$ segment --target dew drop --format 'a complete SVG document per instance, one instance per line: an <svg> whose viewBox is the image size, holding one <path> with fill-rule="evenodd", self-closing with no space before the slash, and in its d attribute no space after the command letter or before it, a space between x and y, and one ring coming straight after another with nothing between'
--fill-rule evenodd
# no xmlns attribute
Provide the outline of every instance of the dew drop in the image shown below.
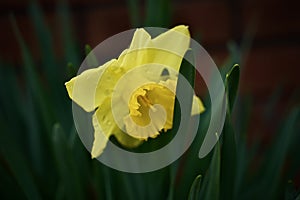
<svg viewBox="0 0 300 200"><path fill-rule="evenodd" d="M112 92L111 91L110 89L106 89L104 93L107 95L108 95Z"/></svg>

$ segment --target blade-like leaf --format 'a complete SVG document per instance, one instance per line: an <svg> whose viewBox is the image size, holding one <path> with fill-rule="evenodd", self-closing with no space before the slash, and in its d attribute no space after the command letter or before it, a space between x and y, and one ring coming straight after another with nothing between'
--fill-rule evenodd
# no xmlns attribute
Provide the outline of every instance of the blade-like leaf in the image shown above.
<svg viewBox="0 0 300 200"><path fill-rule="evenodd" d="M59 124L55 124L53 128L53 147L55 155L57 167L59 169L57 169L59 173L65 189L65 194L67 199L83 199L83 186L81 181L79 177L79 174L80 170L75 167L78 166L74 162L73 156L70 150L67 139L66 140L65 134Z"/></svg>
<svg viewBox="0 0 300 200"><path fill-rule="evenodd" d="M279 190L282 171L286 160L286 156L289 148L292 141L292 137L296 130L297 124L300 114L300 107L295 107L287 117L283 124L283 126L277 136L274 140L271 147L268 151L265 156L266 158L262 168L261 167L261 171L260 178L261 176L260 184L257 184L258 191L256 195L263 196L267 199L274 199L278 194Z"/></svg>
<svg viewBox="0 0 300 200"><path fill-rule="evenodd" d="M131 24L133 28L136 28L141 26L141 17L139 11L140 13L139 2L138 0L127 0L127 3L129 11L128 14L129 12Z"/></svg>
<svg viewBox="0 0 300 200"><path fill-rule="evenodd" d="M198 131L196 137L193 142L189 149L181 158L178 162L178 170L176 179L175 190L175 196L174 194L175 199L187 199L190 188L190 185L185 183L190 183L194 180L197 175L205 172L208 168L212 153L208 155L203 159L198 159L198 153L200 145L203 142L205 130L207 129L206 124L207 126L210 119L209 109L205 109L207 110L201 115L201 119L199 125ZM191 63L185 60L183 62L180 69L180 73L187 79L192 87L194 87L195 74L194 61L192 50L189 50L187 53L186 58L191 58ZM180 111L180 105L176 101L174 111L174 120L173 124L175 125L180 123L180 119L177 118L177 115ZM208 108L208 104L204 107ZM180 79L178 83L180 85ZM185 90L182 87L181 90ZM185 117L190 117L189 115Z"/></svg>
<svg viewBox="0 0 300 200"><path fill-rule="evenodd" d="M42 65L44 68L46 74L48 75L44 77L47 78L50 85L52 87L53 83L57 84L58 82L58 76L61 75L56 72L58 72L57 67L58 67L55 61L54 51L53 46L53 42L51 34L44 20L44 17L42 13L41 8L36 4L38 3L34 2L29 4L29 13L34 26L38 41L39 46L40 48L42 59Z"/></svg>
<svg viewBox="0 0 300 200"><path fill-rule="evenodd" d="M287 183L285 191L285 200L295 200L297 194L295 190L295 187L292 181L290 179Z"/></svg>
<svg viewBox="0 0 300 200"><path fill-rule="evenodd" d="M225 86L227 97L227 109L225 123L223 129L222 137L221 164L221 195L222 199L226 199L231 200L233 199L235 185L236 167L237 162L236 144L234 131L231 122L231 116L230 114L232 110L236 96L238 88L239 80L239 74L240 70L238 65L234 65L232 69L226 74Z"/></svg>
<svg viewBox="0 0 300 200"><path fill-rule="evenodd" d="M63 123L67 123L68 116L67 113L69 112L60 112L65 109L64 101L62 101L62 97L64 97L65 92L63 82L65 72L65 68L61 67L56 60L55 55L54 48L54 44L53 40L52 35L44 19L43 13L38 3L34 1L29 4L29 12L31 20L34 26L41 54L41 66L42 71L40 72L45 76L43 81L47 81L47 93L51 95L51 100L54 106L51 109L57 119Z"/></svg>
<svg viewBox="0 0 300 200"><path fill-rule="evenodd" d="M219 200L220 196L220 164L221 160L220 149L220 142L218 141L214 148L214 150L212 158L210 165L209 170L205 175L205 179L204 184L205 184L202 188L200 193L203 200Z"/></svg>
<svg viewBox="0 0 300 200"><path fill-rule="evenodd" d="M238 64L235 64L232 68L226 75L225 86L227 94L227 100L228 104L227 105L229 108L230 113L231 113L236 97L236 96L238 89L240 73L240 68Z"/></svg>
<svg viewBox="0 0 300 200"><path fill-rule="evenodd" d="M237 157L236 152L236 143L235 138L234 131L229 118L229 115L227 115L223 129L222 137L221 162L221 195L222 199L226 199L231 200L233 199L234 190L235 186L236 168L237 160L236 162Z"/></svg>
<svg viewBox="0 0 300 200"><path fill-rule="evenodd" d="M191 200L198 200L199 198L200 190L201 186L202 176L200 175L198 175L195 179L193 183L192 184L189 195L188 199Z"/></svg>
<svg viewBox="0 0 300 200"><path fill-rule="evenodd" d="M14 32L20 46L23 60L24 64L26 80L31 93L39 107L39 109L42 115L42 119L46 128L49 132L50 134L52 127L53 118L52 114L52 110L47 102L48 102L44 92L41 86L42 86L41 81L40 81L31 56L23 38L17 26L16 19L12 16L10 17L11 21Z"/></svg>
<svg viewBox="0 0 300 200"><path fill-rule="evenodd" d="M79 66L80 64L79 59L78 52L76 48L76 43L74 39L74 35L72 32L73 30L71 25L72 25L70 17L71 16L69 10L68 5L66 0L60 0L62 1L58 1L57 8L57 15L58 13L57 21L60 26L61 33L63 44L62 44L65 56L65 62L72 62L75 66Z"/></svg>
<svg viewBox="0 0 300 200"><path fill-rule="evenodd" d="M170 165L169 168L170 178L169 189L168 198L166 199L171 200L173 200L174 199L175 191L174 192L175 188L176 174L178 170L178 161L176 161Z"/></svg>
<svg viewBox="0 0 300 200"><path fill-rule="evenodd" d="M8 171L13 174L12 175L28 199L41 199L41 195L40 194L37 186L28 163L26 159L25 160L26 157L15 142L8 133L11 133L2 125L4 124L0 124L1 131L3 131L4 132L0 134L0 155L1 161L5 163L7 165L8 169Z"/></svg>
<svg viewBox="0 0 300 200"><path fill-rule="evenodd" d="M144 25L148 27L169 27L171 18L171 4L170 0L147 0L146 3L146 17Z"/></svg>
<svg viewBox="0 0 300 200"><path fill-rule="evenodd" d="M300 193L296 198L295 200L300 200Z"/></svg>

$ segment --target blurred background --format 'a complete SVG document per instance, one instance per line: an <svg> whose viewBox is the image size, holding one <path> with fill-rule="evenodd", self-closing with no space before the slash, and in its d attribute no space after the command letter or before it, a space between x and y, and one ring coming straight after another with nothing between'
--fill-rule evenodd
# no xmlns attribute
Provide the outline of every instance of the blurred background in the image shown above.
<svg viewBox="0 0 300 200"><path fill-rule="evenodd" d="M246 145L256 150L255 162L250 163L250 168L259 168L259 163L266 159L260 154L266 152L274 139L284 127L290 128L294 138L285 147L279 146L284 152L279 172L293 170L292 175L285 180L292 180L296 188L300 185L300 175L299 160L293 158L299 151L299 115L298 108L291 125L290 115L299 106L300 88L299 78L300 70L300 3L295 0L210 0L160 0L147 1L127 0L92 0L88 1L78 0L41 0L37 1L3 0L0 3L0 24L2 28L0 35L0 68L1 116L0 120L1 140L0 171L1 175L0 188L3 197L8 198L10 191L24 191L19 194L15 193L13 197L34 197L29 195L36 192L43 197L52 197L51 191L58 195L61 188L47 189L57 183L57 179L50 175L56 173L54 169L47 169L47 163L53 163L42 157L49 156L49 160L67 160L72 163L68 158L56 156L56 146L65 140L72 143L70 149L64 150L73 153L73 143L82 146L76 135L68 132L74 132L71 111L71 103L64 88L64 82L74 75L89 49L93 48L108 37L134 27L155 26L170 28L179 24L188 25L192 36L206 49L221 70L238 62L241 67L239 92L233 115L233 122L236 132L246 137ZM38 184L49 178L49 183L40 188ZM93 194L93 187L85 189L92 192L91 196L97 198L102 195ZM59 139L59 132L66 132L67 138ZM90 159L85 151L80 149L86 160ZM196 90L201 94L201 87L196 85ZM58 174L64 173L66 169L58 170ZM69 196L63 192L62 198ZM68 165L57 164L63 168ZM19 168L24 164L24 169ZM33 179L27 183L27 179Z"/></svg>
<svg viewBox="0 0 300 200"><path fill-rule="evenodd" d="M223 66L230 53L230 48L242 49L240 64L242 68L240 87L240 95L251 95L254 106L251 116L254 124L252 132L261 131L272 135L272 126L265 124L261 117L262 109L265 109L267 101L274 91L280 89L282 93L276 109L279 116L295 88L299 87L298 75L300 71L299 63L300 51L300 25L299 2L291 0L286 1L278 0L256 0L252 1L224 0L217 0L209 1L203 0L171 1L165 0L152 2L128 0L129 1L115 0L111 1L105 0L92 0L87 2L79 0L60 1L40 0L39 5L44 17L44 21L51 36L51 42L57 58L70 62L64 55L65 47L64 37L60 34L63 29L60 24L58 15L63 13L66 5L69 13L68 26L71 27L72 40L75 50L80 56L84 56L84 47L87 43L93 48L102 41L113 35L131 28L144 25L170 27L180 24L185 24L189 26L193 38L197 39L213 58L218 66ZM1 44L0 50L1 54L1 60L10 64L18 70L22 64L22 59L20 50L9 16L13 14L23 37L35 61L41 62L42 53L36 31L40 27L35 27L30 14L29 2L14 0L10 1L4 0L1 4ZM156 7L150 14L144 4ZM81 63L78 59L76 65Z"/></svg>

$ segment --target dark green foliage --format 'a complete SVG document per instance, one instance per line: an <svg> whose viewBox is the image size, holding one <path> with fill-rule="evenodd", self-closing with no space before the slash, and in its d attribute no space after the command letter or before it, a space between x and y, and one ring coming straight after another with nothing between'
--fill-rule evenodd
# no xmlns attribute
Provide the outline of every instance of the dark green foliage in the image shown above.
<svg viewBox="0 0 300 200"><path fill-rule="evenodd" d="M64 60L59 60L55 56L51 32L45 24L43 14L37 3L30 3L28 11L35 29L38 43L42 56L38 63L34 61L30 52L18 29L18 24L11 15L11 23L22 54L23 62L22 68L16 71L14 67L2 62L0 64L0 178L0 199L145 199L202 199L206 200L257 199L300 199L298 188L293 184L294 174L299 174L300 162L298 154L299 150L299 107L292 109L278 126L278 133L263 153L257 151L260 144L249 146L246 141L247 112L251 109L249 101L235 101L238 91L240 67L233 64L240 61L240 53L237 47L231 44L232 57L221 71L226 89L227 111L223 132L213 151L203 159L198 158L199 148L203 141L210 118L210 101L204 101L207 111L201 115L198 133L190 148L183 156L171 165L154 172L142 174L133 174L116 171L105 166L96 160L92 160L80 140L73 125L71 106L71 101L68 97L64 87L64 82L75 76L81 59L72 36L67 4L62 0L57 6L57 21L62 29L61 34L64 50ZM170 26L171 6L169 1L146 1L146 17L145 24L151 26ZM167 133L142 145L141 150L146 151L159 148L171 140L175 131ZM193 65L184 59L180 71L190 83L194 87L194 71ZM139 7L134 0L129 0L133 26L141 26L142 22L139 17ZM254 171L250 166L261 153L264 160ZM234 104L243 113L237 118L236 124L232 122ZM180 120L180 108L177 101L175 108L174 125L178 124ZM89 54L89 65L96 66L98 61L93 55ZM87 44L85 48L86 54L90 53L91 49ZM266 110L272 113L272 105ZM188 51L189 56L193 56L192 51ZM267 112L266 116L273 115Z"/></svg>

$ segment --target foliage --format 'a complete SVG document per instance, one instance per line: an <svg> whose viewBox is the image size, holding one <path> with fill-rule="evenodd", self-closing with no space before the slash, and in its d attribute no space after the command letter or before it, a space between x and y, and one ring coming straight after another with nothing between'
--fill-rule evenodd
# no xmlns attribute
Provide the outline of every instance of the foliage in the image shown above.
<svg viewBox="0 0 300 200"><path fill-rule="evenodd" d="M69 30L71 30L67 6L61 2L57 7L57 22L61 25L65 60L60 60L56 58L53 48L52 36L44 21L44 17L38 5L32 2L29 7L29 13L34 24L42 55L40 63L35 62L20 32L13 16L11 22L23 56L23 65L21 69L17 69L6 63L1 62L0 83L1 92L0 105L1 114L0 119L0 177L1 199L155 199L285 199L299 199L299 193L295 189L292 181L299 169L300 161L296 156L299 148L297 131L299 127L299 107L294 108L282 121L278 126L278 133L267 147L268 151L262 153L258 151L259 144L251 146L247 145L244 127L236 129L232 122L233 107L238 89L240 67L234 64L238 56L235 52L221 71L223 76L226 87L228 106L225 124L222 136L213 151L202 160L197 157L199 148L210 117L209 109L201 118L199 132L191 147L181 158L171 165L155 172L140 174L132 174L116 171L105 166L96 160L91 160L89 154L82 144L73 125L71 109L71 102L68 98L64 86L64 82L75 73L80 57ZM247 111L238 116L236 124L246 124ZM256 169L251 169L257 158L258 154L265 160L257 164ZM250 106L244 106L240 100L237 104L238 109L250 110ZM190 72L186 72L186 77L192 81L194 77ZM152 5L149 0L149 13L154 13ZM150 14L146 25L152 25ZM153 23L160 26L159 19ZM168 22L164 21L160 24L167 26ZM132 10L132 5L137 2L130 1ZM85 51L90 52L88 45ZM287 166L287 160L292 164ZM208 100L205 105L210 105ZM139 17L133 17L136 21Z"/></svg>

